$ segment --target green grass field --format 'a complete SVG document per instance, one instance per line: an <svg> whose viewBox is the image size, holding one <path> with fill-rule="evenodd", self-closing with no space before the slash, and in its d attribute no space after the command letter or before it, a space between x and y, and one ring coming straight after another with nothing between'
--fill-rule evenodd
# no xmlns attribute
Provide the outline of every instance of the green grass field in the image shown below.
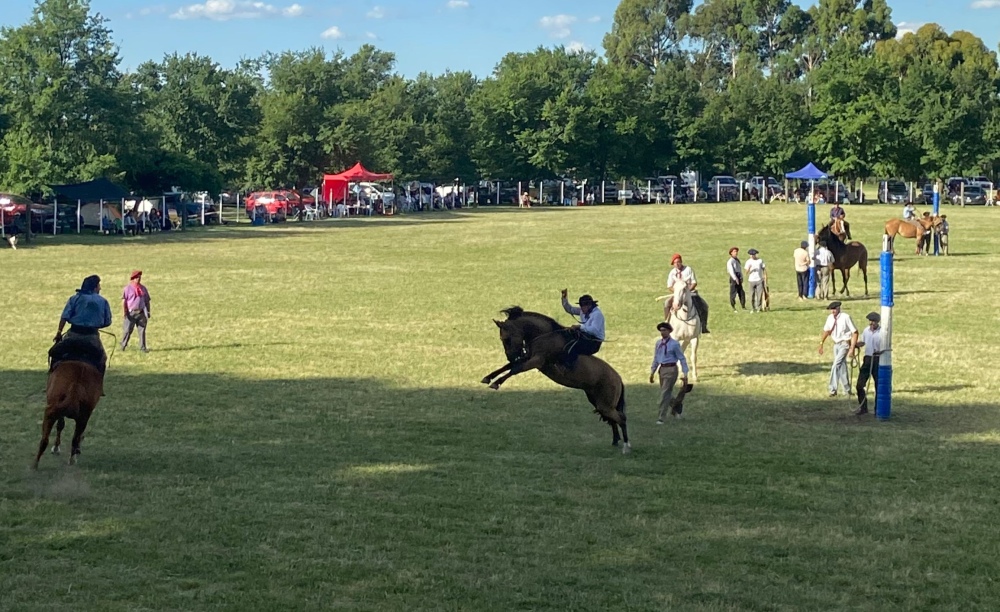
<svg viewBox="0 0 1000 612"><path fill-rule="evenodd" d="M29 248L0 250L3 363L0 367L0 610L618 610L997 609L1000 552L998 371L991 359L1000 343L993 293L998 285L1000 211L946 208L952 228L952 257L915 258L902 238L897 244L893 418L887 423L851 416L855 403L825 396L829 359L816 355L826 304L796 302L791 252L804 236L805 212L799 204L745 204L489 210L197 231L128 240L93 236L41 239ZM45 356L65 300L88 273L102 274L120 335L120 292L131 268L142 268L153 299L149 353L114 353L103 398L88 429L79 467L47 454L38 472L30 471L44 402ZM611 448L610 433L579 392L558 387L536 372L515 377L498 393L478 381L504 361L492 316L513 303L572 321L559 310L559 289L594 294L607 314L610 340L600 354L626 379L632 455ZM685 403L685 419L655 427L657 388L646 383L669 256L678 250L697 271L702 293L712 306L711 333L701 344L699 384ZM730 313L724 265L730 245L758 248L770 269L773 312L755 315ZM871 254L867 300L858 277L844 309L859 322L878 305L881 226L899 207L851 206L847 218Z"/></svg>

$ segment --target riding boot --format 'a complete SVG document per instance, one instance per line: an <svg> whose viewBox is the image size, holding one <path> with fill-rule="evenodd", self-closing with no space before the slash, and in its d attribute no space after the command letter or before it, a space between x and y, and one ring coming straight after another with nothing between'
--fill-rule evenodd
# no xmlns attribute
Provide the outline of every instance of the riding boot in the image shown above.
<svg viewBox="0 0 1000 612"><path fill-rule="evenodd" d="M695 305L701 321L702 327L702 333L707 334L711 333L708 328L707 324L708 320L708 306L704 299L699 296L697 296L695 300Z"/></svg>

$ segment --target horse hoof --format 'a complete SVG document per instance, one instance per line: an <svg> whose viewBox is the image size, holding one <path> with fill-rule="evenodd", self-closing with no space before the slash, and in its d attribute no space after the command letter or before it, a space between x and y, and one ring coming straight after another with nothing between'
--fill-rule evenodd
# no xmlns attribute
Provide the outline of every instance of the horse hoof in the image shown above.
<svg viewBox="0 0 1000 612"><path fill-rule="evenodd" d="M51 453L54 455L59 455L60 453L60 449L58 446L54 446L53 448L52 446Z"/></svg>
<svg viewBox="0 0 1000 612"><path fill-rule="evenodd" d="M622 448L622 454L625 455L629 455L631 451L631 447L630 443L626 443Z"/></svg>
<svg viewBox="0 0 1000 612"><path fill-rule="evenodd" d="M489 388L493 390L499 390L500 387L499 384L495 383L489 385Z"/></svg>
<svg viewBox="0 0 1000 612"><path fill-rule="evenodd" d="M489 384L491 380L489 377L484 377L481 381L482 384Z"/></svg>

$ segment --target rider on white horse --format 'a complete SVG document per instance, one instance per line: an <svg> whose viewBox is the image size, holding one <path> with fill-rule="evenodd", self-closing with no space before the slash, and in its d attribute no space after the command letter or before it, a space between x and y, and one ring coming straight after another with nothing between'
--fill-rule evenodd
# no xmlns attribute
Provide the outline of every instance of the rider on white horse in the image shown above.
<svg viewBox="0 0 1000 612"><path fill-rule="evenodd" d="M702 326L702 333L710 333L707 327L708 313L708 304L697 294L697 280L692 268L684 264L680 254L674 254L671 259L672 268L667 277L667 289L673 293L675 284L679 282L686 284L691 292L691 297L698 312ZM671 310L672 298L665 303L665 319L669 319L669 315Z"/></svg>

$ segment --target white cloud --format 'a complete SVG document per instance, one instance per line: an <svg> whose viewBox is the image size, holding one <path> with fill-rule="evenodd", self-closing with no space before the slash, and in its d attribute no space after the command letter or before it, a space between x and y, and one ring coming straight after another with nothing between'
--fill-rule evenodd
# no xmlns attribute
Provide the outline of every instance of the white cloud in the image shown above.
<svg viewBox="0 0 1000 612"><path fill-rule="evenodd" d="M343 33L338 26L332 26L321 33L321 37L325 39L331 39L335 40L343 37Z"/></svg>
<svg viewBox="0 0 1000 612"><path fill-rule="evenodd" d="M373 40L377 40L377 36L375 33L371 32L366 32L365 35L368 39Z"/></svg>
<svg viewBox="0 0 1000 612"><path fill-rule="evenodd" d="M1000 0L976 0L971 4L971 8L976 9L981 9L1000 8Z"/></svg>
<svg viewBox="0 0 1000 612"><path fill-rule="evenodd" d="M469 8L470 4L468 0L449 0L447 3L447 7L451 9L462 9Z"/></svg>
<svg viewBox="0 0 1000 612"><path fill-rule="evenodd" d="M373 19L381 19L385 17L385 11L382 7L378 6L374 6L371 10L367 12L366 17Z"/></svg>
<svg viewBox="0 0 1000 612"><path fill-rule="evenodd" d="M586 20L590 23L598 23L603 19L599 16L593 16Z"/></svg>
<svg viewBox="0 0 1000 612"><path fill-rule="evenodd" d="M567 38L572 34L571 27L578 19L574 16L563 14L542 17L539 22L540 27L548 32L551 37L559 39Z"/></svg>
<svg viewBox="0 0 1000 612"><path fill-rule="evenodd" d="M297 3L284 7L280 7L260 1L250 0L207 0L201 4L193 4L181 8L169 17L176 19L207 19L219 21L224 21L232 19L251 19L272 16L282 16L294 18L302 15L304 11L303 7Z"/></svg>
<svg viewBox="0 0 1000 612"><path fill-rule="evenodd" d="M585 52L589 50L589 47L583 43L578 41L572 41L565 45L566 51L571 54L576 54Z"/></svg>
<svg viewBox="0 0 1000 612"><path fill-rule="evenodd" d="M905 34L914 33L926 24L923 22L904 22L906 21L896 24L897 32L896 38L898 39L902 38Z"/></svg>

